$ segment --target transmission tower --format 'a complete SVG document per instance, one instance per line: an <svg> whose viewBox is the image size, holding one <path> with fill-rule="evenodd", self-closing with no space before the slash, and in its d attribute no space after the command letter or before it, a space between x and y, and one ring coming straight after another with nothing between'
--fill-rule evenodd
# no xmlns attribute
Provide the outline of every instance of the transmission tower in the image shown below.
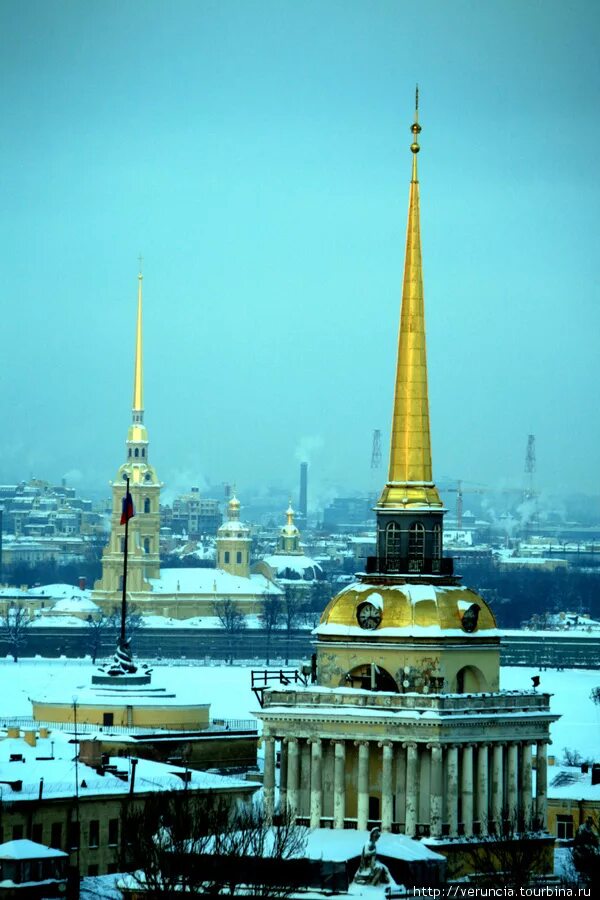
<svg viewBox="0 0 600 900"><path fill-rule="evenodd" d="M381 451L381 433L380 429L375 429L373 432L372 451L371 460L371 470L374 472L380 469L382 456Z"/></svg>

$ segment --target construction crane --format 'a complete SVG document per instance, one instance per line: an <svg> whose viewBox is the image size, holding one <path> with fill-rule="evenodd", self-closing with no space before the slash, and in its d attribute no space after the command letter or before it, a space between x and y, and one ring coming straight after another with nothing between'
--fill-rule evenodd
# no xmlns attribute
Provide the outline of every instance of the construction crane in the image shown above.
<svg viewBox="0 0 600 900"><path fill-rule="evenodd" d="M457 529L462 531L463 505L463 497L464 493L473 493L482 494L487 493L489 489L485 487L473 487L463 488L463 480L457 480L456 484L457 486L453 488L447 488L446 491L456 493L456 509Z"/></svg>

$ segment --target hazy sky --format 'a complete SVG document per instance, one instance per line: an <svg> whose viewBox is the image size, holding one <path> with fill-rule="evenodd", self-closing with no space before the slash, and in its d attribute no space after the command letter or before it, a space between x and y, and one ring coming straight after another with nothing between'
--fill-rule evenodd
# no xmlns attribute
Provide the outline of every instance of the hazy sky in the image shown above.
<svg viewBox="0 0 600 900"><path fill-rule="evenodd" d="M421 85L421 200L434 474L488 484L522 484L527 433L536 433L539 487L596 491L600 475L599 288L600 5L596 1L490 2L340 0L69 2L0 2L0 150L2 341L0 480L80 473L81 486L106 484L120 463L130 414L138 254L144 255L146 410L152 460L167 485L235 480L240 485L297 484L297 461L309 447L313 480L346 488L368 484L372 430L380 427L387 458L407 209L414 85Z"/></svg>

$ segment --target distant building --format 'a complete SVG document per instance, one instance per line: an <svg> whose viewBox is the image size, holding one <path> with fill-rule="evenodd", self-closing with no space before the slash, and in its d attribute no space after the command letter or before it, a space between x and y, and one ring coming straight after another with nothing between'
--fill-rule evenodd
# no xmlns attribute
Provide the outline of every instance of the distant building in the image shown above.
<svg viewBox="0 0 600 900"><path fill-rule="evenodd" d="M192 487L190 492L176 497L172 504L171 519L170 524L172 532L180 534L185 533L190 540L197 540L206 535L215 535L222 522L222 517L218 501L214 499L202 498L197 487Z"/></svg>
<svg viewBox="0 0 600 900"><path fill-rule="evenodd" d="M280 584L291 583L296 585L312 583L323 578L324 574L322 568L316 561L305 554L300 542L300 532L294 521L294 511L290 504L286 512L286 524L282 526L278 540L278 546L274 553L266 556L254 566L254 571L263 573Z"/></svg>
<svg viewBox="0 0 600 900"><path fill-rule="evenodd" d="M323 516L323 525L326 529L339 531L354 530L357 526L373 525L374 518L372 498L366 497L351 497L347 498L335 498L331 504L324 509Z"/></svg>

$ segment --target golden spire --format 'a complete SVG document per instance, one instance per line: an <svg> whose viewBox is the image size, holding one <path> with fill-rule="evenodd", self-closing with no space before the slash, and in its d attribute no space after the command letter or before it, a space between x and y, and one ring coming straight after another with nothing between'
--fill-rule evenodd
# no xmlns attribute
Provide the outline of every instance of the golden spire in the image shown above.
<svg viewBox="0 0 600 900"><path fill-rule="evenodd" d="M391 508L443 506L432 479L425 330L420 229L419 189L417 165L417 155L420 149L418 138L421 128L418 119L418 90L417 86L415 118L411 128L413 139L410 149L413 155L409 200L408 218L396 379L391 439L390 461L388 481L377 506Z"/></svg>
<svg viewBox="0 0 600 900"><path fill-rule="evenodd" d="M138 275L138 294L137 315L136 336L135 355L134 374L133 397L133 403L132 407L134 411L139 412L143 411L144 406L143 401L143 344L142 321L142 292L143 276L141 270L141 256L140 258L140 271Z"/></svg>
<svg viewBox="0 0 600 900"><path fill-rule="evenodd" d="M292 507L292 502L290 498L288 507L286 511L286 517L287 521L286 523L287 527L292 528L294 527L294 511Z"/></svg>

